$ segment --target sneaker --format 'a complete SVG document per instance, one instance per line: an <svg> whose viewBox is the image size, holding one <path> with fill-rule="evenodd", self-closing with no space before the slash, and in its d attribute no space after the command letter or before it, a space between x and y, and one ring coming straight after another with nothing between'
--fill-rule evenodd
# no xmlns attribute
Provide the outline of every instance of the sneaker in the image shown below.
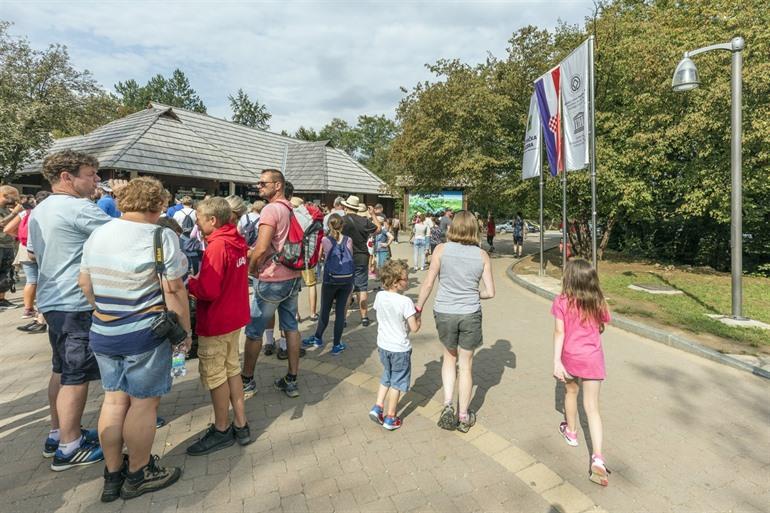
<svg viewBox="0 0 770 513"><path fill-rule="evenodd" d="M347 348L346 344L342 343L336 345L334 345L331 350L331 354L334 355L338 355L342 352Z"/></svg>
<svg viewBox="0 0 770 513"><path fill-rule="evenodd" d="M402 422L401 418L397 416L393 417L389 416L385 416L382 426L386 429L392 431L398 429L402 426Z"/></svg>
<svg viewBox="0 0 770 513"><path fill-rule="evenodd" d="M4 299L0 301L0 310L11 309L19 308L21 305L16 304Z"/></svg>
<svg viewBox="0 0 770 513"><path fill-rule="evenodd" d="M324 344L321 338L314 336L312 336L302 340L302 345L309 348L310 347L322 348Z"/></svg>
<svg viewBox="0 0 770 513"><path fill-rule="evenodd" d="M608 476L611 472L607 468L605 462L601 456L594 454L591 459L591 465L589 473L589 480L602 486L608 486Z"/></svg>
<svg viewBox="0 0 770 513"><path fill-rule="evenodd" d="M361 325L365 327L367 327L369 326L371 321L370 320L368 317L364 317L361 321Z"/></svg>
<svg viewBox="0 0 770 513"><path fill-rule="evenodd" d="M456 429L463 433L467 433L474 424L475 426L476 418L475 412L468 410L468 417L466 421L458 420Z"/></svg>
<svg viewBox="0 0 770 513"><path fill-rule="evenodd" d="M120 469L115 472L108 472L107 468L104 469L104 484L100 500L105 503L117 500L120 496L120 491L124 482L128 469L128 456L124 455L123 463Z"/></svg>
<svg viewBox="0 0 770 513"><path fill-rule="evenodd" d="M244 399L252 398L257 392L257 388L255 380L254 381L253 377L248 381L243 383L243 387Z"/></svg>
<svg viewBox="0 0 770 513"><path fill-rule="evenodd" d="M369 418L374 422L380 425L382 425L384 421L383 412L383 408L378 405L374 405L371 409L369 413Z"/></svg>
<svg viewBox="0 0 770 513"><path fill-rule="evenodd" d="M191 456L196 456L205 455L232 446L235 442L234 434L231 425L223 432L218 431L212 423L201 438L186 449L186 453Z"/></svg>
<svg viewBox="0 0 770 513"><path fill-rule="evenodd" d="M145 493L157 491L172 485L182 476L182 470L177 467L173 467L165 468L158 465L159 456L152 455L148 464L137 472L133 473L128 473L120 491L120 497L125 500L137 497Z"/></svg>
<svg viewBox="0 0 770 513"><path fill-rule="evenodd" d="M25 308L21 317L23 319L27 319L34 318L37 314L37 312L33 309L27 309Z"/></svg>
<svg viewBox="0 0 770 513"><path fill-rule="evenodd" d="M45 333L47 330L47 325L45 324L39 323L35 320L27 325L17 327L17 330L22 331L29 334L41 333Z"/></svg>
<svg viewBox="0 0 770 513"><path fill-rule="evenodd" d="M266 344L264 347L264 354L267 356L271 356L275 351L275 345L273 344Z"/></svg>
<svg viewBox="0 0 770 513"><path fill-rule="evenodd" d="M458 422L453 405L445 405L440 417L437 423L438 427L447 430L454 430L457 428Z"/></svg>
<svg viewBox="0 0 770 513"><path fill-rule="evenodd" d="M295 398L299 396L298 386L296 381L286 381L285 376L277 379L274 383L275 388L280 391L284 392L288 397Z"/></svg>
<svg viewBox="0 0 770 513"><path fill-rule="evenodd" d="M98 442L89 442L83 441L80 447L68 456L64 456L60 449L56 450L51 467L52 471L63 471L78 466L89 465L103 460L104 456L101 448Z"/></svg>
<svg viewBox="0 0 770 513"><path fill-rule="evenodd" d="M247 423L242 427L238 427L233 423L231 427L233 431L235 439L240 446L245 446L250 444L254 441L251 438L250 429Z"/></svg>
<svg viewBox="0 0 770 513"><path fill-rule="evenodd" d="M157 416L156 417L156 429L159 429L166 425L166 421L163 417Z"/></svg>
<svg viewBox="0 0 770 513"><path fill-rule="evenodd" d="M569 431L567 422L561 422L559 426L559 431L564 438L567 444L573 447L578 446L577 433Z"/></svg>
<svg viewBox="0 0 770 513"><path fill-rule="evenodd" d="M47 438L44 444L43 457L46 458L53 458L59 446L59 441L51 438ZM98 432L96 429L88 430L81 428L81 434L85 442L94 443L98 443Z"/></svg>

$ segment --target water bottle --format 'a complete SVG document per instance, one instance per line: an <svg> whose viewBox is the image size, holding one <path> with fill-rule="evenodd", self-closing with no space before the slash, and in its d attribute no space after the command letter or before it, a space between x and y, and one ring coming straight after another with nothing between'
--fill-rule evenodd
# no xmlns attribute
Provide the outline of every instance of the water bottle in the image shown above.
<svg viewBox="0 0 770 513"><path fill-rule="evenodd" d="M174 350L172 358L171 376L174 378L182 377L186 375L187 370L186 367L186 354L182 351L178 350Z"/></svg>

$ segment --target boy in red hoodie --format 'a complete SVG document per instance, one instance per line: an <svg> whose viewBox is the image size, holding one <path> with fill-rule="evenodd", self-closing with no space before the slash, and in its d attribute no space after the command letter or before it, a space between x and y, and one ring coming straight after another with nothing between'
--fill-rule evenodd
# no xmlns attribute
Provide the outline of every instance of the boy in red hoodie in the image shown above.
<svg viewBox="0 0 770 513"><path fill-rule="evenodd" d="M236 441L242 446L252 442L245 414L243 387L240 376L239 343L241 329L250 322L248 275L247 244L234 225L230 223L231 208L224 198L215 197L202 201L196 209L198 225L207 243L198 275L189 279L189 293L197 298L197 318L196 331L199 337L199 370L201 381L210 391L214 408L215 422L198 441L187 448L186 453L193 456L208 454L233 445ZM229 420L229 408L231 404L235 415L232 425Z"/></svg>

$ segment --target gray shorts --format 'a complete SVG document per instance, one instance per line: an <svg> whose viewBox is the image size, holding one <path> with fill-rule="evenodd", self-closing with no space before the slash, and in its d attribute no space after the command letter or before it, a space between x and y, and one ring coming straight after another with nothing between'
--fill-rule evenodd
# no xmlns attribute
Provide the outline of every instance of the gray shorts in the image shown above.
<svg viewBox="0 0 770 513"><path fill-rule="evenodd" d="M479 311L469 314L449 314L434 311L434 318L440 340L445 347L450 351L454 351L459 347L465 350L471 351L476 349L481 346L483 342L482 331L482 313L480 309Z"/></svg>

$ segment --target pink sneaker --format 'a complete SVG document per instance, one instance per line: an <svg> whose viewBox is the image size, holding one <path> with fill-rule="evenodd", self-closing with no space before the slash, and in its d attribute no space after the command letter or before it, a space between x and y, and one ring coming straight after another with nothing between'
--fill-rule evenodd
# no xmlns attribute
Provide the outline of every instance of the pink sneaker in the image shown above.
<svg viewBox="0 0 770 513"><path fill-rule="evenodd" d="M559 431L562 435L568 445L574 447L578 446L577 433L569 431L567 422L561 422L559 426Z"/></svg>
<svg viewBox="0 0 770 513"><path fill-rule="evenodd" d="M589 479L593 482L605 487L608 486L608 476L611 472L607 468L603 458L599 455L593 454L592 459L591 466L589 475Z"/></svg>

